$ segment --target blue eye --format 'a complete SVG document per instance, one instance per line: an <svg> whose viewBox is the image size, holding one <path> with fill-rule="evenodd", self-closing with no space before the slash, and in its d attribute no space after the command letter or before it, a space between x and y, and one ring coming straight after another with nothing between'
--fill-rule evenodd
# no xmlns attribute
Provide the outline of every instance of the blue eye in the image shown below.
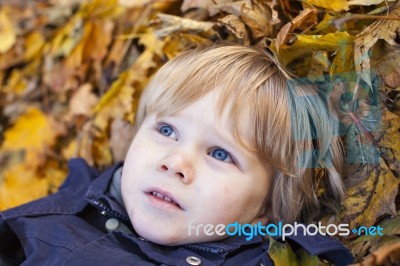
<svg viewBox="0 0 400 266"><path fill-rule="evenodd" d="M159 131L162 135L169 136L173 133L173 130L171 126L167 125L162 125L159 129Z"/></svg>
<svg viewBox="0 0 400 266"><path fill-rule="evenodd" d="M177 135L174 128L170 125L165 123L158 123L155 125L155 129L162 135L177 140Z"/></svg>
<svg viewBox="0 0 400 266"><path fill-rule="evenodd" d="M210 153L211 156L216 159L221 161L228 162L233 162L233 160L230 154L230 153L225 150L221 148L214 148Z"/></svg>

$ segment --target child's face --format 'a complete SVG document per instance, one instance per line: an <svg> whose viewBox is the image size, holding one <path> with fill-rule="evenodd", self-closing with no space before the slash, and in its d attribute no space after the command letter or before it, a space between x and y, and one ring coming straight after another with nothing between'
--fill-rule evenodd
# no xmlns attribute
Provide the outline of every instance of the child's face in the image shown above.
<svg viewBox="0 0 400 266"><path fill-rule="evenodd" d="M218 95L212 91L174 115L156 119L156 115L149 115L144 121L133 140L125 162L122 178L122 196L128 213L136 232L144 238L156 243L167 245L212 241L224 238L215 234L211 236L206 235L202 227L197 236L194 227L189 236L189 223L193 226L201 224L227 224L235 222L246 223L267 222L266 215L263 210L271 182L272 171L270 166L259 159L256 153L246 149L234 138L226 111L221 117L217 117L216 103ZM240 133L243 137L250 120L243 116Z"/></svg>

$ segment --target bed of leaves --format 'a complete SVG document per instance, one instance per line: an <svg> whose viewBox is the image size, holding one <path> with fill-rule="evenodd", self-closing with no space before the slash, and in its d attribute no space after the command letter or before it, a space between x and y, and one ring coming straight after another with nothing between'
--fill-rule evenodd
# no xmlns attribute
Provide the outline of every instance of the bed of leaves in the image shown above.
<svg viewBox="0 0 400 266"><path fill-rule="evenodd" d="M82 156L91 164L101 169L123 159L131 139L135 111L140 94L155 71L189 44L223 40L266 48L280 58L281 62L296 75L327 88L336 103L342 127L341 133L348 153L345 168L346 174L347 198L339 215L322 217L323 223L349 223L351 227L381 225L384 229L384 236L359 236L355 234L341 239L351 250L358 261L367 265L400 263L400 220L399 216L400 136L400 1L366 0L307 0L299 1L277 0L194 0L172 1L128 0L95 0L91 1L67 0L4 1L0 1L0 209L5 209L55 192L67 174L66 162L73 157ZM325 263L302 252L295 253L285 244L272 242L270 254L277 265L312 265Z"/></svg>

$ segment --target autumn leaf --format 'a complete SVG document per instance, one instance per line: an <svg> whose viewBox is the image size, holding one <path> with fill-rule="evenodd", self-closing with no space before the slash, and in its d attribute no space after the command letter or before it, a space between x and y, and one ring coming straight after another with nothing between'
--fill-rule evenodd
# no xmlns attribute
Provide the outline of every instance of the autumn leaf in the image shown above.
<svg viewBox="0 0 400 266"><path fill-rule="evenodd" d="M228 15L218 20L218 25L220 26L224 26L237 37L237 39L241 40L242 44L249 45L249 37L246 30L246 25L235 15Z"/></svg>
<svg viewBox="0 0 400 266"><path fill-rule="evenodd" d="M15 121L13 126L6 130L4 134L4 140L0 148L1 153L24 151L27 165L31 167L36 167L44 162L46 153L55 142L56 138L60 133L59 128L55 127L55 124L52 118L47 117L38 109L34 107L31 107Z"/></svg>
<svg viewBox="0 0 400 266"><path fill-rule="evenodd" d="M44 178L37 179L35 169L29 167L24 164L19 164L7 169L4 173L4 180L0 186L0 209L3 210L7 208L13 207L32 200L45 196L48 192L48 180Z"/></svg>
<svg viewBox="0 0 400 266"><path fill-rule="evenodd" d="M164 37L172 34L176 32L206 32L212 29L214 23L210 22L204 22L187 19L167 14L158 14L158 19L160 20L156 22L161 24L161 29L155 31L156 36L160 37Z"/></svg>
<svg viewBox="0 0 400 266"><path fill-rule="evenodd" d="M297 261L296 255L291 249L289 244L285 242L281 243L277 241L270 237L270 239L269 237L270 243L268 251L269 256L270 256L274 263L274 265L280 266L295 265L299 265Z"/></svg>
<svg viewBox="0 0 400 266"><path fill-rule="evenodd" d="M296 29L302 28L304 29L312 25L317 23L317 16L316 18L317 12L313 9L305 8L300 14L281 28L276 37L275 42L275 48L279 51L281 45L285 44L289 37L289 33L291 33Z"/></svg>
<svg viewBox="0 0 400 266"><path fill-rule="evenodd" d="M356 63L355 68L357 72L360 72L360 78L364 80L372 88L371 79L371 70L370 59L368 53L372 46L380 39L384 40L389 44L394 46L398 44L394 41L400 28L400 21L392 20L378 20L369 26L356 36L354 40L355 45L354 50L354 58ZM391 16L396 17L400 17L400 7L398 4L395 9L388 14Z"/></svg>
<svg viewBox="0 0 400 266"><path fill-rule="evenodd" d="M352 45L351 36L346 32L337 32L335 33L329 33L325 35L308 35L300 34L296 35L297 39L294 43L290 45L286 44L281 44L278 51L278 54L286 64L288 64L295 59L302 56L306 56L310 54L314 51L346 51L347 47Z"/></svg>
<svg viewBox="0 0 400 266"><path fill-rule="evenodd" d="M184 0L182 4L181 9L182 12L186 12L188 10L192 8L199 8L208 9L213 3L213 1L211 0Z"/></svg>
<svg viewBox="0 0 400 266"><path fill-rule="evenodd" d="M6 52L15 44L16 40L16 34L10 18L10 12L8 8L1 8L0 11L0 41L1 39L0 46L0 53L4 53Z"/></svg>
<svg viewBox="0 0 400 266"><path fill-rule="evenodd" d="M347 0L329 1L331 0L306 0L305 2L311 5L318 6L316 7L321 7L326 9L330 9L334 11L338 11L347 10L349 9L349 4Z"/></svg>

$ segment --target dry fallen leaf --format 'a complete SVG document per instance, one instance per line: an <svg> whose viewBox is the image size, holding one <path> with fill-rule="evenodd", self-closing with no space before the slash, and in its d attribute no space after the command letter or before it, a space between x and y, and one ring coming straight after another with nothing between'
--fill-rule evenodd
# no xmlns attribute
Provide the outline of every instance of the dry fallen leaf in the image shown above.
<svg viewBox="0 0 400 266"><path fill-rule="evenodd" d="M117 161L123 161L125 158L133 138L134 128L132 124L117 117L111 124L110 141L111 148L114 160Z"/></svg>
<svg viewBox="0 0 400 266"><path fill-rule="evenodd" d="M278 52L282 44L285 44L290 35L288 34L299 28L305 29L311 25L315 25L317 22L317 11L313 9L305 8L300 14L291 21L286 24L281 28L276 37L275 42L275 46Z"/></svg>
<svg viewBox="0 0 400 266"><path fill-rule="evenodd" d="M305 2L309 4L317 7L321 7L329 10L330 9L334 11L350 10L349 9L349 4L347 0L339 0L335 1L325 0L305 0Z"/></svg>
<svg viewBox="0 0 400 266"><path fill-rule="evenodd" d="M60 133L59 128L56 127L54 120L50 117L48 117L38 109L34 107L31 107L24 112L14 123L12 127L8 128L4 133L4 140L1 146L0 150L2 153L24 151L27 165L34 168L44 163L46 153L50 150L52 145L54 145L56 138Z"/></svg>
<svg viewBox="0 0 400 266"><path fill-rule="evenodd" d="M223 18L219 19L218 20L218 25L220 26L224 26L231 32L245 45L249 45L249 38L247 33L245 24L235 15L228 15Z"/></svg>
<svg viewBox="0 0 400 266"><path fill-rule="evenodd" d="M70 100L69 107L69 112L71 116L77 115L81 115L89 117L92 115L94 106L97 104L98 100L97 96L92 92L92 85L90 84L82 84L78 89L73 95Z"/></svg>
<svg viewBox="0 0 400 266"><path fill-rule="evenodd" d="M192 8L202 8L206 9L213 4L213 0L184 0L180 9L181 9L182 12L186 12L188 10Z"/></svg>
<svg viewBox="0 0 400 266"><path fill-rule="evenodd" d="M172 34L176 32L206 32L212 29L215 23L209 22L205 22L182 18L180 17L167 14L158 14L159 23L162 23L161 29L155 31L156 36L160 37L164 37Z"/></svg>
<svg viewBox="0 0 400 266"><path fill-rule="evenodd" d="M347 2L349 3L347 4L352 5L360 5L364 6L377 5L383 3L387 1L388 2L393 2L397 0L351 0Z"/></svg>
<svg viewBox="0 0 400 266"><path fill-rule="evenodd" d="M355 45L354 49L354 53L355 67L357 72L360 72L360 78L364 80L372 88L370 73L371 69L370 60L368 53L372 46L380 39L385 40L389 44L393 46L397 45L395 39L400 30L400 21L396 20L383 20L383 19L375 22L369 26L356 36L354 40ZM397 7L389 13L389 16L398 17L400 16L400 5L397 5Z"/></svg>
<svg viewBox="0 0 400 266"><path fill-rule="evenodd" d="M14 30L14 27L10 18L10 13L9 9L5 7L0 9L0 41L1 39L0 46L0 53L4 53L6 52L15 44L16 40L16 34Z"/></svg>
<svg viewBox="0 0 400 266"><path fill-rule="evenodd" d="M296 35L297 39L292 45L284 44L280 45L280 49L278 50L278 54L282 59L285 64L289 64L293 60L302 56L306 56L310 55L314 51L330 51L330 52L338 50L346 51L347 47L352 45L351 36L346 32L337 32L333 33L329 33L325 35L310 35L300 34Z"/></svg>

